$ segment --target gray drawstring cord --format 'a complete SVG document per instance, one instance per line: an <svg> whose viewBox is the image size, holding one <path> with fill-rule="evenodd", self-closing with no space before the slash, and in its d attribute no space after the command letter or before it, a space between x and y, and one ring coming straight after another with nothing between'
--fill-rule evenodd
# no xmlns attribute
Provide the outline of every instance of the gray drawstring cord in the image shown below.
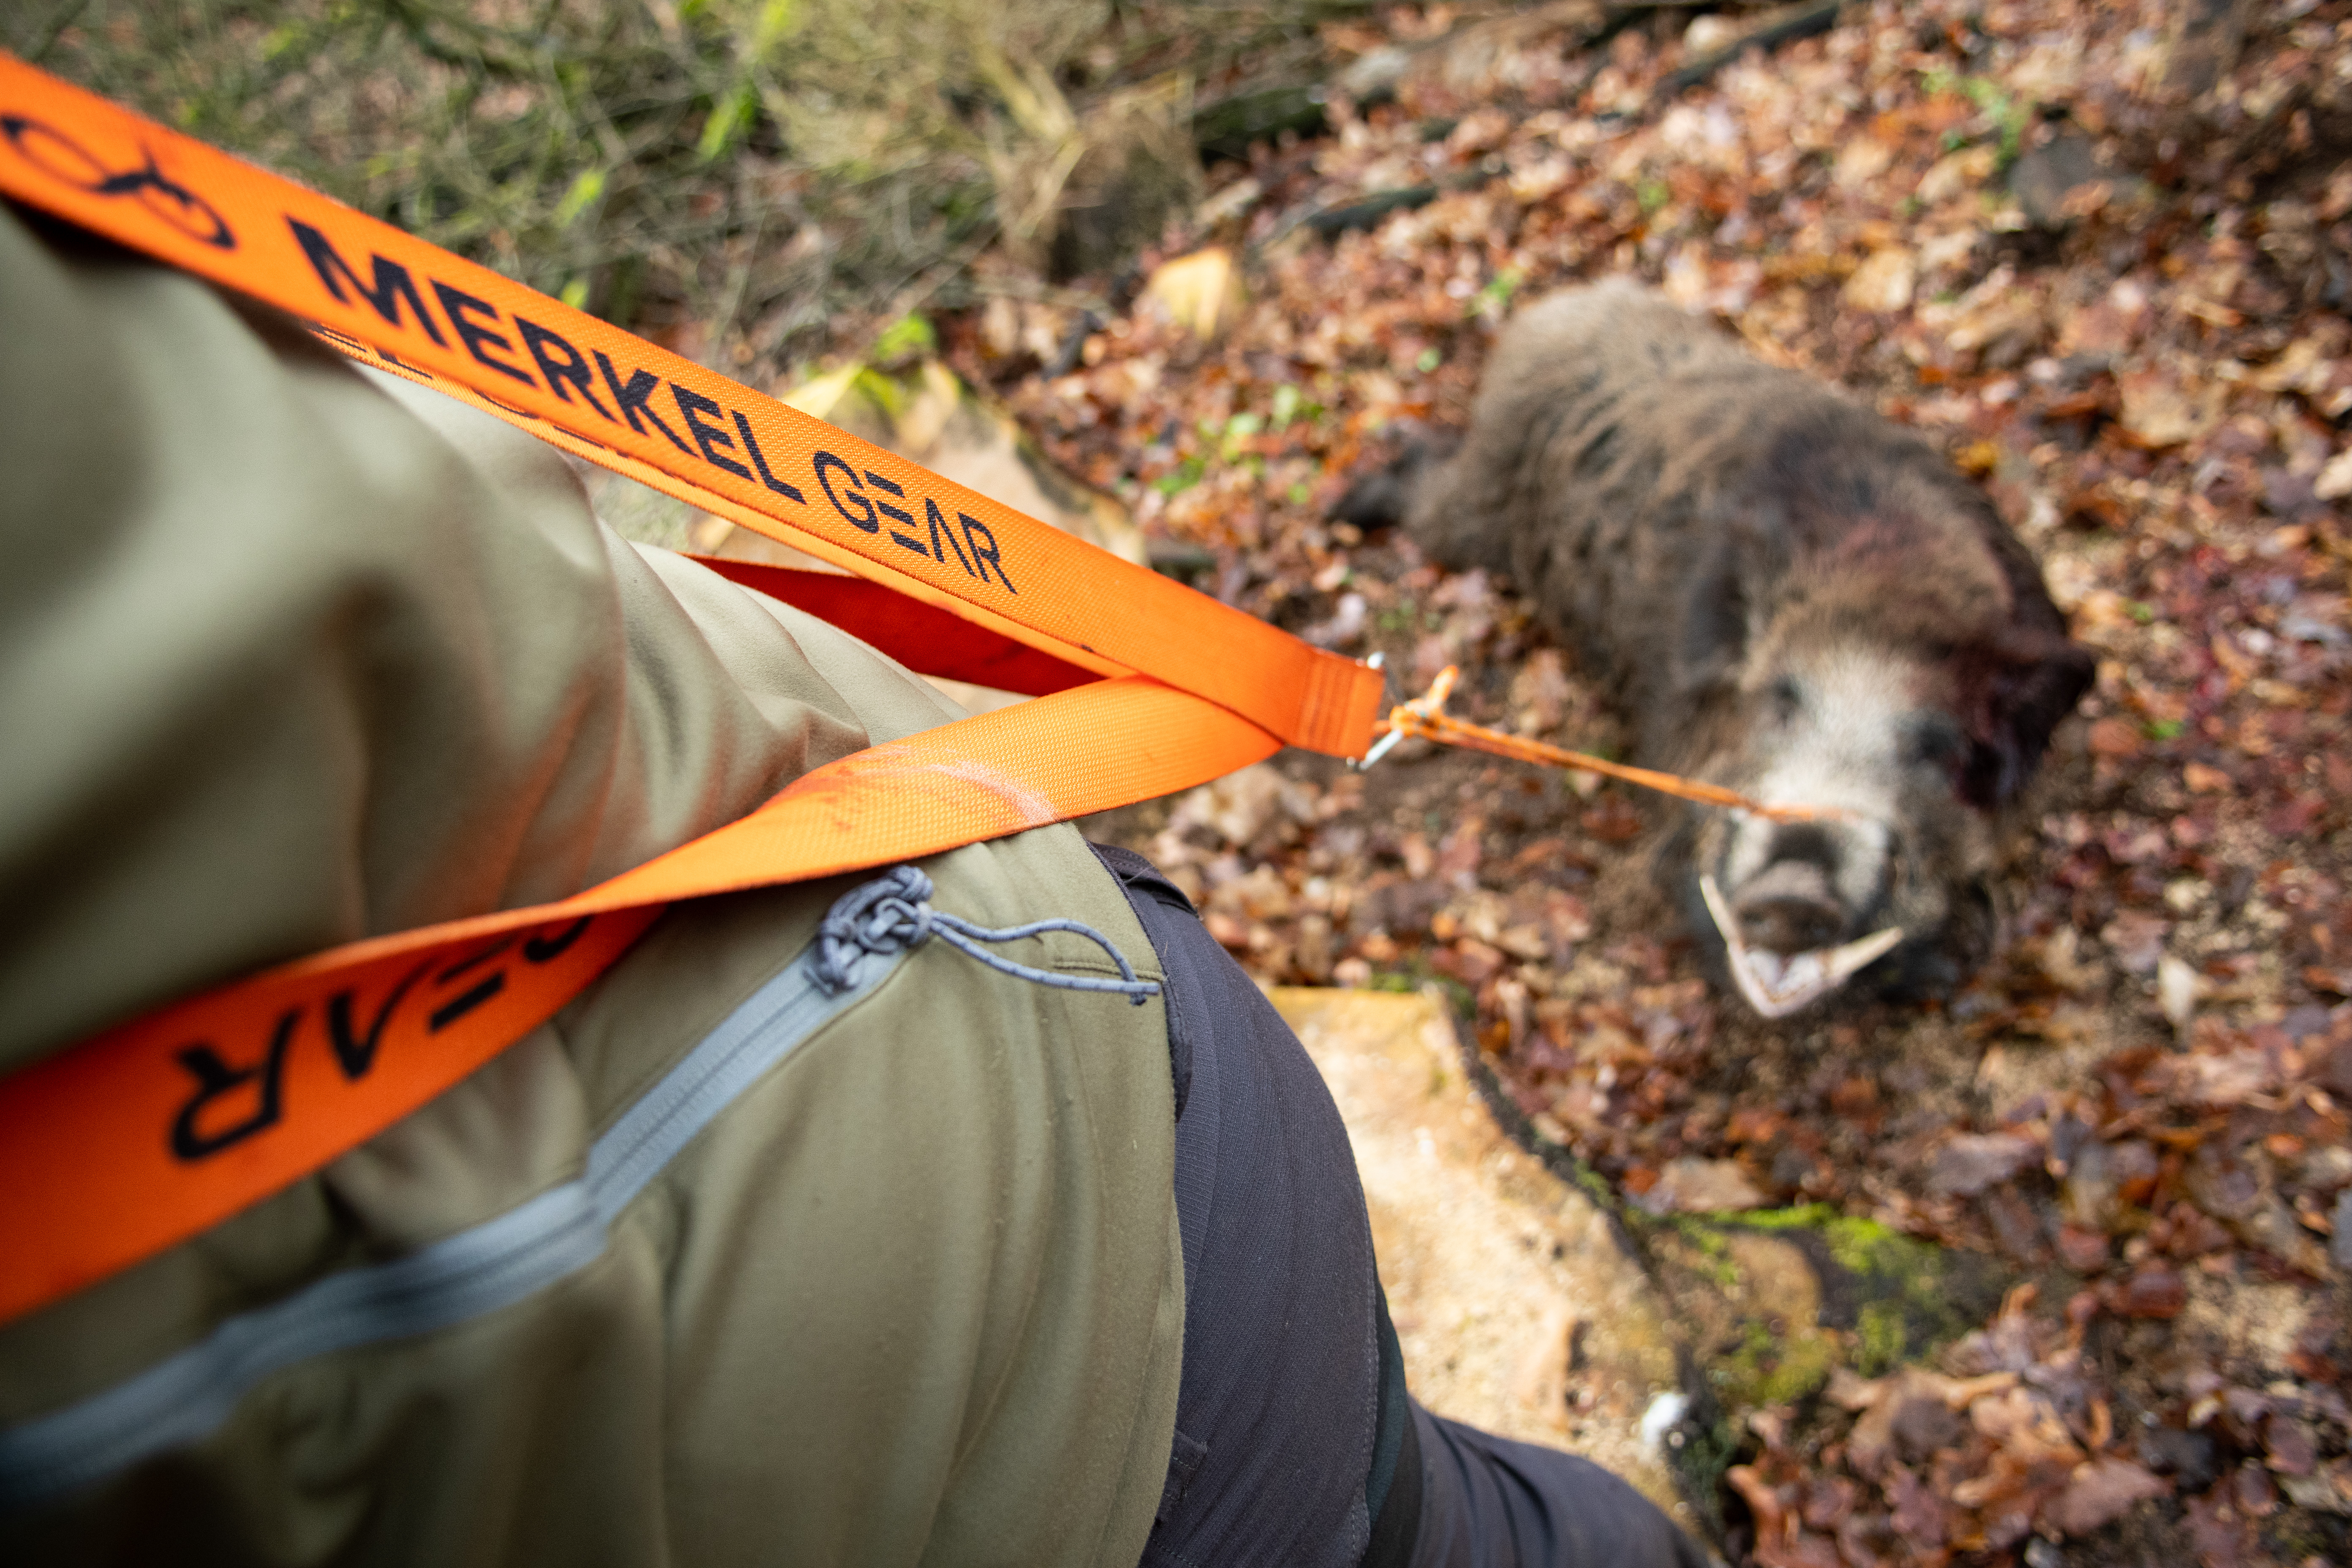
<svg viewBox="0 0 2352 1568"><path fill-rule="evenodd" d="M840 897L820 924L813 974L817 986L829 996L850 988L865 956L914 949L934 934L983 964L1010 976L1064 990L1121 993L1138 1006L1160 992L1159 983L1139 980L1128 960L1108 939L1085 923L1066 919L1050 919L995 931L929 907L933 885L926 874L904 864ZM1055 931L1072 931L1098 944L1117 965L1123 980L1062 973L1022 964L984 950L978 942L1001 943Z"/></svg>

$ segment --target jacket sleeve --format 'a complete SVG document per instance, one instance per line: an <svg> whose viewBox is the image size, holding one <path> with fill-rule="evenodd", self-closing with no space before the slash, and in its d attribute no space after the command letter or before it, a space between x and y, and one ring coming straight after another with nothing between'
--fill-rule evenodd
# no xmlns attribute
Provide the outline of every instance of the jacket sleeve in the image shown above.
<svg viewBox="0 0 2352 1568"><path fill-rule="evenodd" d="M845 884L839 879L677 907L559 1017L391 1131L196 1239L0 1330L0 1560L260 1563L1133 1563L1160 1493L1173 1427L1183 1306L1165 1013L995 974L935 941L728 1096L621 1201L598 1206L611 1135L684 1088L709 1042L777 1043L768 996ZM564 462L501 422L320 350L292 322L0 205L0 1074L185 990L369 933L568 894L734 817L816 764L954 716L922 681L836 630L601 528ZM1055 827L932 858L935 905L992 926L1073 915L1150 965L1142 930L1072 828ZM42 1490L37 1465L112 1421L72 1486ZM1078 938L1054 937L1014 956L1066 968L1101 962Z"/></svg>

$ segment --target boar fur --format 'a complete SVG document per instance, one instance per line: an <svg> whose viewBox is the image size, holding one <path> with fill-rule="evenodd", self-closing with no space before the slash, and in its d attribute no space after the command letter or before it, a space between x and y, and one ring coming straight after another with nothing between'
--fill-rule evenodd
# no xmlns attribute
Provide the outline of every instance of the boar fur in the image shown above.
<svg viewBox="0 0 2352 1568"><path fill-rule="evenodd" d="M1654 293L1622 281L1552 294L1508 321L1475 399L1472 426L1449 460L1412 454L1352 489L1340 513L1362 523L1401 520L1439 563L1507 574L1632 721L1640 762L1724 784L1764 802L1844 808L1846 817L1790 825L1698 807L1685 808L1659 850L1659 877L1720 969L1725 946L1697 889L1701 872L1713 873L1748 947L1784 956L1816 952L1899 924L1905 940L1856 977L1858 986L1913 997L1948 992L1984 961L1997 939L1993 879L2021 790L2094 675L2094 658L2071 640L2033 559L1983 495L1920 439L1800 374L1766 365Z"/></svg>

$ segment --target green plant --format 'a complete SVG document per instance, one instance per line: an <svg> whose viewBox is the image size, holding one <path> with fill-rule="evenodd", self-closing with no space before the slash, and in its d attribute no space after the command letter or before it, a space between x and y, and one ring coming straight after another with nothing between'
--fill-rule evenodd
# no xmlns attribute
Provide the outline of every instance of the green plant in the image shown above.
<svg viewBox="0 0 2352 1568"><path fill-rule="evenodd" d="M1938 66L1922 73L1922 87L1930 96L1953 91L1967 99L1991 124L1999 138L2000 162L2004 168L2015 160L2021 151L2023 133L2033 119L2034 104L2012 98L2000 84L1988 78L1965 76ZM1957 150L1957 144L1947 134L1947 151Z"/></svg>

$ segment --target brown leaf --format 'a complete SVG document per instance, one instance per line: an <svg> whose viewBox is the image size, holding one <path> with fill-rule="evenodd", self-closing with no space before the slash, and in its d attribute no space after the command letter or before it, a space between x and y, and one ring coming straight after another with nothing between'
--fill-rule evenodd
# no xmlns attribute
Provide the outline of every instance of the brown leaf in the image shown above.
<svg viewBox="0 0 2352 1568"><path fill-rule="evenodd" d="M2212 386L2192 395L2168 371L2152 368L2122 373L2117 378L2122 404L2120 424L2125 432L2145 447L2157 448L2181 445L2207 434L2221 418L2223 389Z"/></svg>
<svg viewBox="0 0 2352 1568"><path fill-rule="evenodd" d="M2284 1476L2299 1477L2311 1475L2316 1464L2316 1452L2310 1429L2300 1422L2284 1414L2274 1413L2266 1419L2264 1426L2265 1449L2270 1468Z"/></svg>
<svg viewBox="0 0 2352 1568"><path fill-rule="evenodd" d="M2182 777L2186 787L2193 794L2228 794L2233 789L2233 780L2226 772L2192 760L2184 766Z"/></svg>
<svg viewBox="0 0 2352 1568"><path fill-rule="evenodd" d="M1651 1214L1694 1213L1748 1210L1763 1206L1766 1199L1736 1162L1685 1156L1669 1161L1661 1170L1656 1184L1638 1197L1638 1205Z"/></svg>
<svg viewBox="0 0 2352 1568"><path fill-rule="evenodd" d="M2126 1280L2116 1297L2116 1309L2123 1317L2168 1319L2177 1316L2186 1306L2186 1289L2179 1274L2162 1261L2151 1259L2142 1263Z"/></svg>
<svg viewBox="0 0 2352 1568"><path fill-rule="evenodd" d="M1617 844L1627 842L1640 835L1643 826L1641 812L1622 794L1612 790L1600 795L1593 805L1580 816L1581 826L1587 835L1604 843Z"/></svg>
<svg viewBox="0 0 2352 1568"><path fill-rule="evenodd" d="M1959 1134L1936 1152L1927 1182L1932 1190L1956 1195L1972 1195L2015 1174L2035 1158L2040 1149L2032 1141L2014 1133Z"/></svg>
<svg viewBox="0 0 2352 1568"><path fill-rule="evenodd" d="M2059 1256L2067 1268L2078 1273L2088 1274L2105 1268L2109 1258L2108 1238L2101 1232L2085 1230L2071 1226L2060 1227L2056 1242Z"/></svg>
<svg viewBox="0 0 2352 1568"><path fill-rule="evenodd" d="M1856 268L1844 285L1841 295L1846 304L1859 310L1885 313L1901 311L1910 305L1916 275L1916 260L1912 252L1899 246L1891 246L1874 252Z"/></svg>
<svg viewBox="0 0 2352 1568"><path fill-rule="evenodd" d="M2238 1516L2222 1497L2225 1489L2216 1488L2213 1491L2189 1500L2188 1513L2190 1533L2201 1568L2240 1568L2252 1542L2251 1523Z"/></svg>
<svg viewBox="0 0 2352 1568"><path fill-rule="evenodd" d="M2095 754L2124 760L2137 755L2142 748L2143 737L2137 726L2124 719L2111 717L2097 721L2089 728L2089 744Z"/></svg>
<svg viewBox="0 0 2352 1568"><path fill-rule="evenodd" d="M2089 1534L2122 1515L2138 1502L2168 1493L2167 1483L2136 1463L2116 1458L2101 1458L2076 1468L2064 1491L2043 1510L2043 1521L2069 1537Z"/></svg>

